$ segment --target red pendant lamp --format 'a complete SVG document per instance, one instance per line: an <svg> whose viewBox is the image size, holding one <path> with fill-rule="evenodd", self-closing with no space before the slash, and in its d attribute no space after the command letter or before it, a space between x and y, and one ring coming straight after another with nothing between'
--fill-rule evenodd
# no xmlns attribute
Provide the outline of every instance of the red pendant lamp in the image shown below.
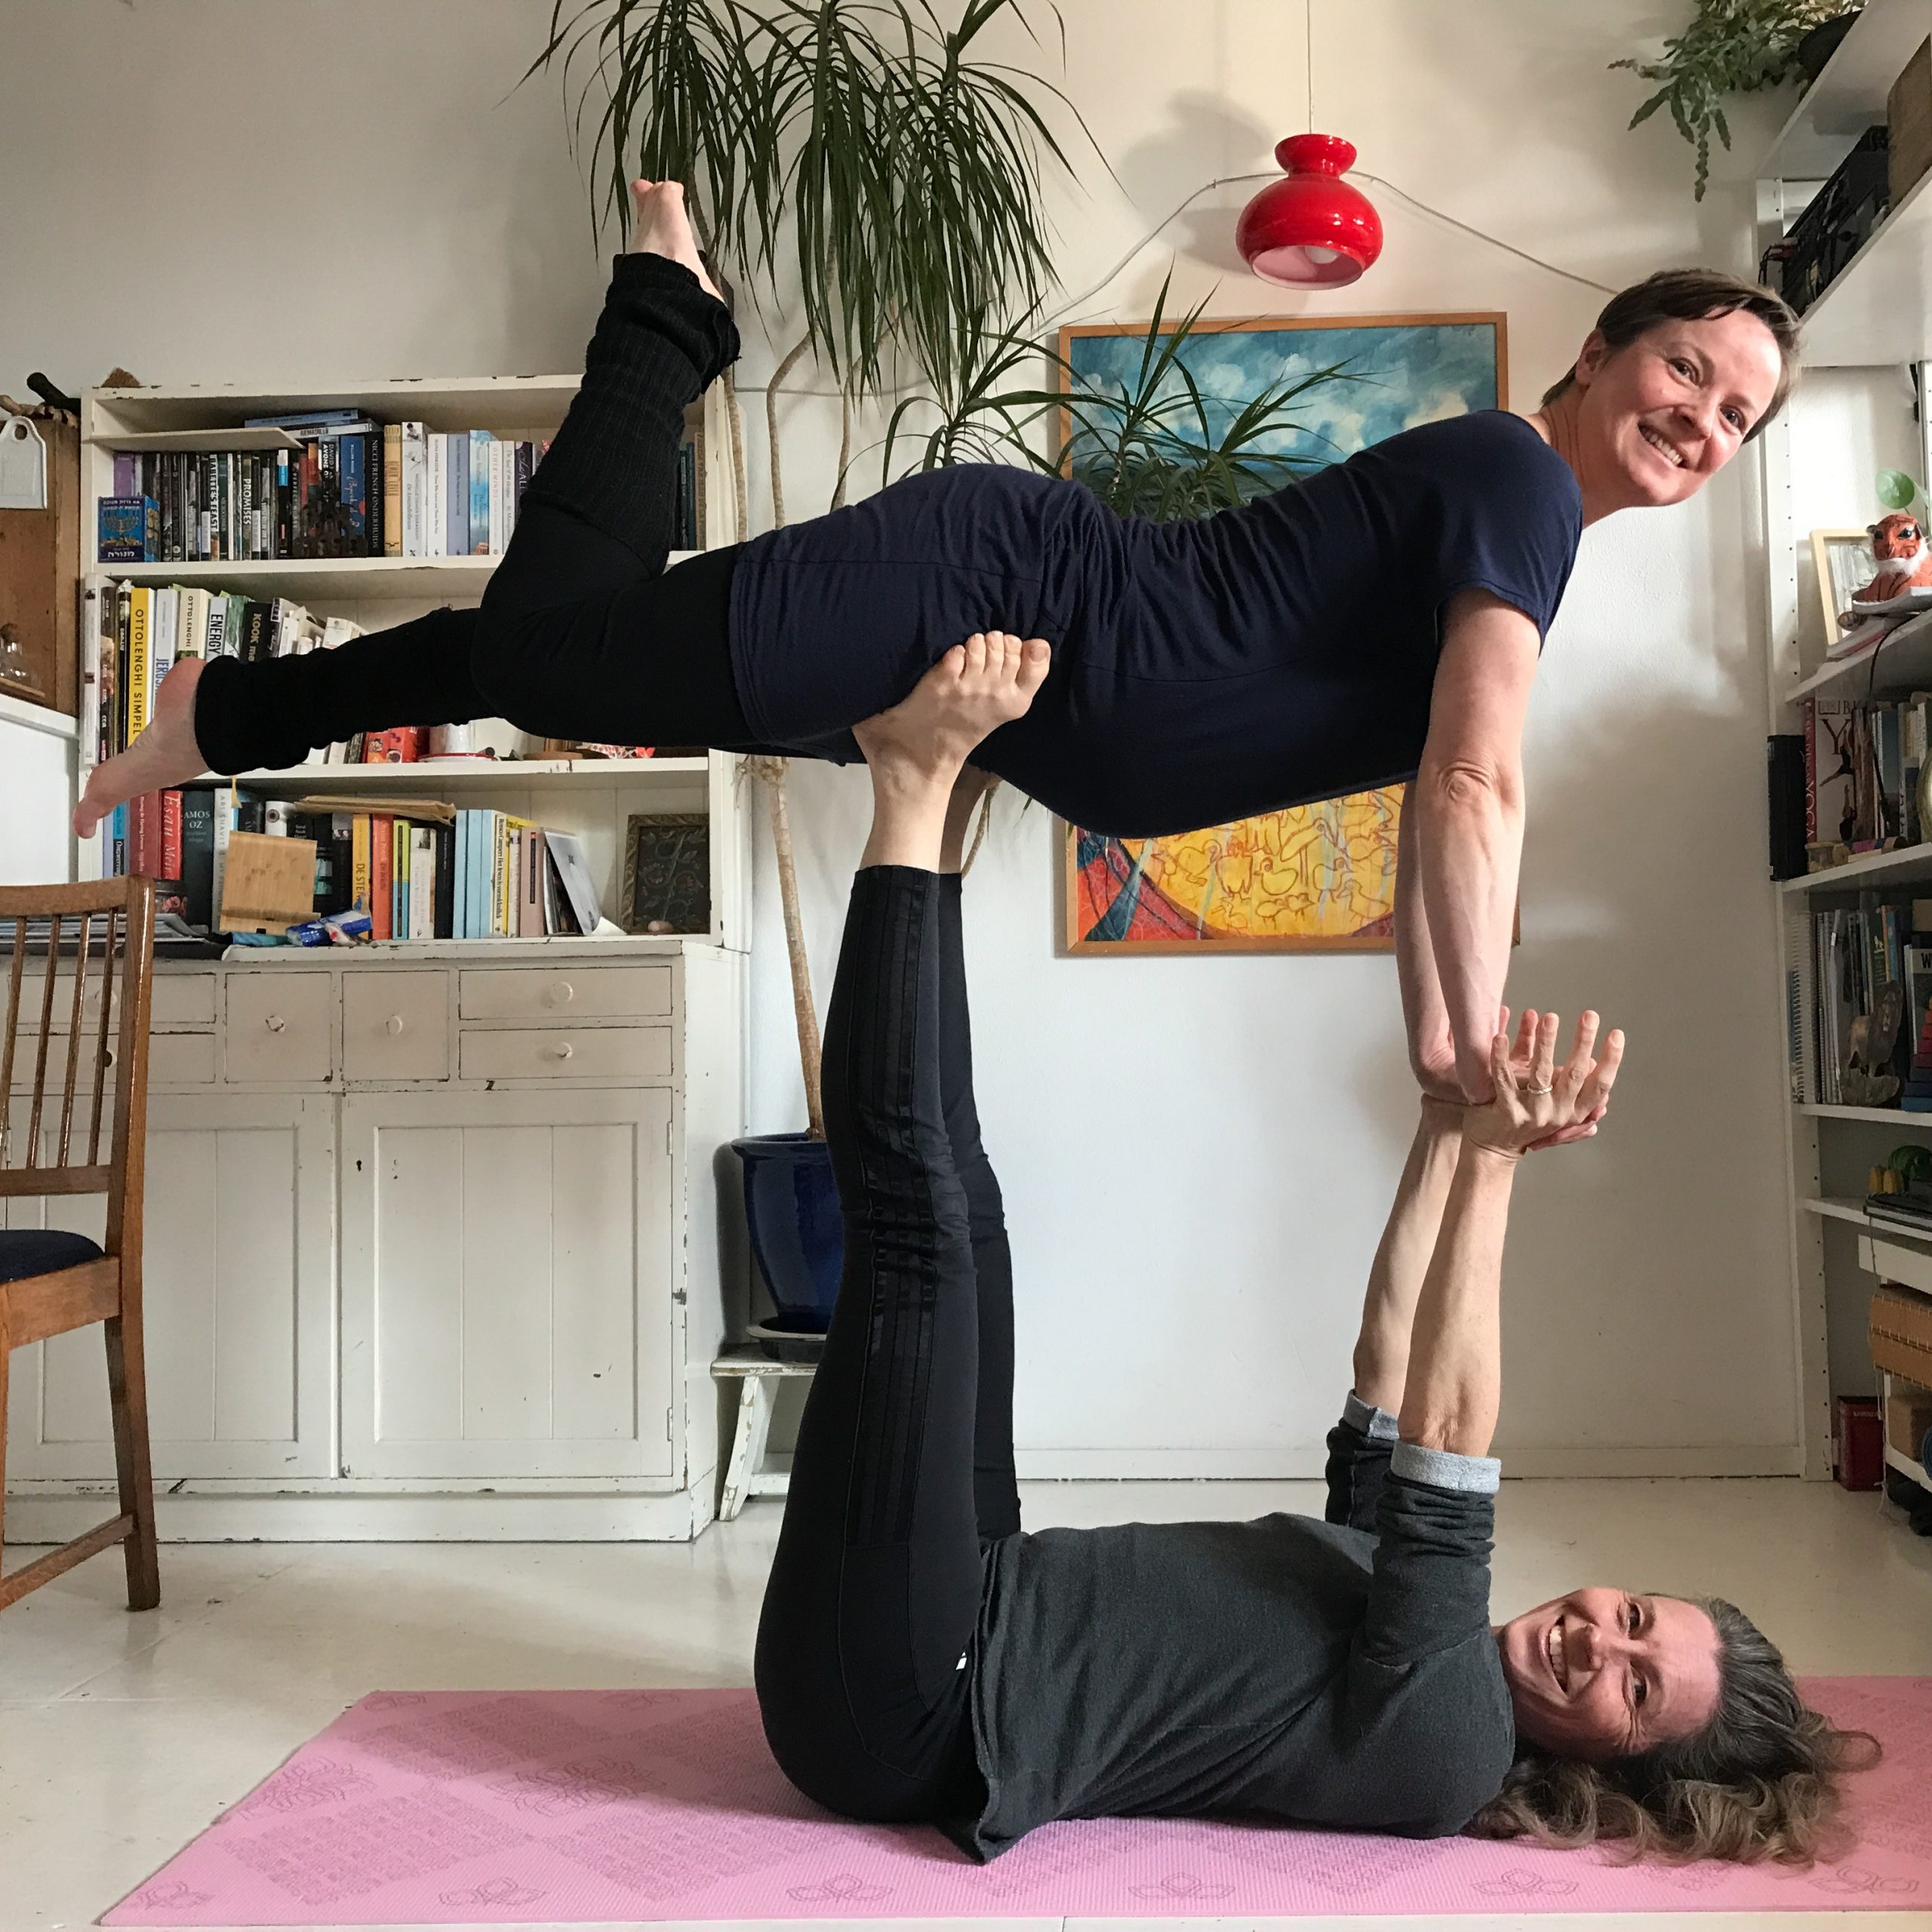
<svg viewBox="0 0 1932 1932"><path fill-rule="evenodd" d="M1341 177L1357 158L1354 146L1343 138L1310 132L1288 137L1278 144L1274 153L1286 177L1263 188L1243 209L1235 236L1240 252L1254 274L1275 284L1303 288L1338 288L1355 281L1378 257L1384 240L1380 217L1365 195Z"/></svg>

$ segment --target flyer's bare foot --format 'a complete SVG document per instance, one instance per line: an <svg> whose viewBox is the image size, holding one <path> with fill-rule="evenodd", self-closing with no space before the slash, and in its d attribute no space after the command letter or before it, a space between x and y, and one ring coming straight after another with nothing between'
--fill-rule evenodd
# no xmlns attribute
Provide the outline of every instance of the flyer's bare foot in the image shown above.
<svg viewBox="0 0 1932 1932"><path fill-rule="evenodd" d="M655 253L678 262L693 272L707 292L721 300L718 291L703 266L694 232L685 209L683 184L674 182L654 183L641 178L630 183L633 215L627 252Z"/></svg>
<svg viewBox="0 0 1932 1932"><path fill-rule="evenodd" d="M976 635L946 653L899 705L854 728L855 737L872 768L892 767L943 785L948 794L973 749L992 732L1024 714L1047 675L1051 653L1045 641L995 632Z"/></svg>
<svg viewBox="0 0 1932 1932"><path fill-rule="evenodd" d="M195 742L193 724L195 691L205 665L202 658L192 657L180 659L169 671L157 694L153 715L128 749L95 768L74 814L73 827L77 837L89 837L115 807L143 793L180 785L208 769Z"/></svg>

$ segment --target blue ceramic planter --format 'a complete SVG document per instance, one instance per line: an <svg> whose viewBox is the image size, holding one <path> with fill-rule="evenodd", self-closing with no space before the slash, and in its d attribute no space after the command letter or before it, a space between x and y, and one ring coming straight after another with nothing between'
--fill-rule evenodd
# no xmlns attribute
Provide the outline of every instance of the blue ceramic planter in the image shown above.
<svg viewBox="0 0 1932 1932"><path fill-rule="evenodd" d="M746 1214L754 1257L777 1310L797 1326L822 1332L829 1326L842 1262L842 1233L838 1197L827 1147L802 1133L745 1137L731 1143L741 1160Z"/></svg>

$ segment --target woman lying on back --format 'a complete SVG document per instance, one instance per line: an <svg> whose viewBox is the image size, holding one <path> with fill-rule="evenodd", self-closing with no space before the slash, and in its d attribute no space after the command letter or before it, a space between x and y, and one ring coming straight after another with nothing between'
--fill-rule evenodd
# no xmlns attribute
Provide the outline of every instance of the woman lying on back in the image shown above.
<svg viewBox="0 0 1932 1932"><path fill-rule="evenodd" d="M1491 1629L1490 1560L1497 1464L1487 1456L1500 1398L1499 1292L1505 1223L1521 1155L1595 1131L1621 1056L1617 1033L1596 1060L1592 1014L1559 1069L1553 1014L1491 1046L1491 1102L1466 1109L1428 1102L1371 1275L1346 1413L1330 1438L1327 1522L1297 1516L1021 1533L1012 1451L1012 1278L998 1189L981 1142L972 1089L958 878L961 838L983 781L964 761L986 734L1023 715L1048 674L1047 647L994 635L948 653L903 703L857 728L875 789L875 823L854 890L825 1036L824 1115L844 1220L844 1275L802 1421L756 1650L756 1681L768 1737L780 1766L805 1794L851 1817L937 1823L974 1854L990 1858L1051 1820L1217 1813L1423 1836L1472 1831L1567 1843L1614 1836L1694 1856L1804 1860L1817 1847L1851 1744L1801 1702L1775 1650L1729 1605L1620 1589L1584 1588Z"/></svg>

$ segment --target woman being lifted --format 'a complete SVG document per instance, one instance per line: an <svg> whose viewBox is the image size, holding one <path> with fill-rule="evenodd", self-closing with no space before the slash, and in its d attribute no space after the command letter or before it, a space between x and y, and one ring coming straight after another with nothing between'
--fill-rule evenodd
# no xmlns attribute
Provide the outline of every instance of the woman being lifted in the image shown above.
<svg viewBox="0 0 1932 1932"><path fill-rule="evenodd" d="M1085 829L1122 836L1174 832L1415 778L1401 825L1396 927L1412 1060L1427 1091L1486 1098L1486 1044L1502 996L1523 823L1521 734L1543 634L1558 609L1584 525L1625 509L1678 504L1696 493L1777 410L1795 370L1796 323L1770 291L1706 270L1666 271L1612 299L1568 371L1530 417L1484 411L1408 429L1281 491L1198 521L1161 525L1114 514L1080 484L1010 466L972 463L903 479L854 506L666 568L685 410L737 354L738 336L700 260L676 183L637 183L631 251L618 258L577 398L526 494L512 540L476 613L445 611L320 654L258 663L187 661L171 672L142 739L93 774L75 820L83 837L116 802L197 775L281 767L364 729L500 715L531 734L598 741L758 747L853 758L852 726L897 703L959 638L993 627L1051 638L1054 666L1035 703L982 748L983 766Z"/></svg>

